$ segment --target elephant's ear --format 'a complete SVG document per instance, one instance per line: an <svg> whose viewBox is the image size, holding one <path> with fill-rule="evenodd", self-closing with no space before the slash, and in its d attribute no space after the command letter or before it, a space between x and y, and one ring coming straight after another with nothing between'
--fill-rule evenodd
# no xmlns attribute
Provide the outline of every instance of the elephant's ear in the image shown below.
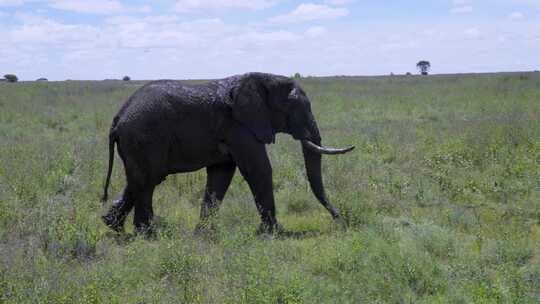
<svg viewBox="0 0 540 304"><path fill-rule="evenodd" d="M249 76L245 76L240 82L239 86L233 90L231 104L233 118L249 129L259 141L268 144L273 143L275 138L274 131L271 124L270 110L267 104L268 93L267 93L266 89L260 81Z"/></svg>

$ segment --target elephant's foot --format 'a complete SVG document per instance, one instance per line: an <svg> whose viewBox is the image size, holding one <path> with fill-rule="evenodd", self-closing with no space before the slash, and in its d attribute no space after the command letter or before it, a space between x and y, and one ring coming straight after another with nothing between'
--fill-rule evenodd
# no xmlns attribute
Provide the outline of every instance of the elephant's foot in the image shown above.
<svg viewBox="0 0 540 304"><path fill-rule="evenodd" d="M257 235L266 234L275 234L277 235L282 234L286 231L285 230L282 225L276 222L272 224L262 222L256 232Z"/></svg>
<svg viewBox="0 0 540 304"><path fill-rule="evenodd" d="M103 215L102 219L105 224L113 230L118 233L124 232L124 224L126 217L132 208L133 204L129 201L125 199L125 194L123 194L121 198L115 200L112 204L107 214Z"/></svg>
<svg viewBox="0 0 540 304"><path fill-rule="evenodd" d="M113 230L118 233L122 233L124 230L124 219L120 219L112 209L107 214L102 216L103 221L107 226Z"/></svg>
<svg viewBox="0 0 540 304"><path fill-rule="evenodd" d="M153 224L136 224L134 230L136 235L144 236L146 238L151 239L155 239L156 237L156 233L154 228L155 228Z"/></svg>

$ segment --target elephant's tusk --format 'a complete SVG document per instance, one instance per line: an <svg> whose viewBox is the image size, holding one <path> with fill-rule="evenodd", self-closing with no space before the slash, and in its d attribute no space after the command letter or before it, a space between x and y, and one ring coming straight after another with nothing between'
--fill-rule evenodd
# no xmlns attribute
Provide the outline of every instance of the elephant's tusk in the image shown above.
<svg viewBox="0 0 540 304"><path fill-rule="evenodd" d="M323 147L319 146L308 140L302 140L302 145L308 149L314 152L321 154L328 154L332 155L339 154L343 154L352 151L355 147L356 146L352 146L344 148L339 148Z"/></svg>

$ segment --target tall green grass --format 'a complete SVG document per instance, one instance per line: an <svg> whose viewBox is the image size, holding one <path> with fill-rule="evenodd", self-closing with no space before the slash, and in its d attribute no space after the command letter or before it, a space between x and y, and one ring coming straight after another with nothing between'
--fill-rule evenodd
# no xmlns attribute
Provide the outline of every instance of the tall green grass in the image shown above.
<svg viewBox="0 0 540 304"><path fill-rule="evenodd" d="M284 135L278 136L277 143L268 148L274 168L274 185L279 219L292 236L279 238L257 237L254 232L259 222L251 194L241 176L236 176L216 220L218 230L212 241L193 237L205 181L204 172L171 176L155 191L154 204L160 223L156 240L115 236L99 220L105 209L99 199L107 162L107 133L112 117L127 97L142 83L98 82L0 83L0 303L540 303L540 74L536 73L478 75L307 78L299 80L311 99L325 145L357 145L356 151L340 157L324 157L324 179L331 201L338 206L351 228L342 233L311 194L305 176L299 143ZM113 174L111 193L118 193L124 186L123 168L118 158Z"/></svg>

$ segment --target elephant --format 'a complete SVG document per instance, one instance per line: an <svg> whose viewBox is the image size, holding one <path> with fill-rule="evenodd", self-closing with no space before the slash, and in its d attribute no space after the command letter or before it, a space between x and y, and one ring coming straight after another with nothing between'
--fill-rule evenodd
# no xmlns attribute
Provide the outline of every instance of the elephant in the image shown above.
<svg viewBox="0 0 540 304"><path fill-rule="evenodd" d="M266 233L275 233L283 230L276 217L272 180L272 168L264 145L274 143L276 133L288 133L301 142L308 182L315 196L337 222L345 228L346 224L336 208L330 204L325 193L321 172L321 154L342 154L353 150L354 146L339 149L321 146L321 139L318 127L311 110L310 101L302 88L292 78L264 73L247 73L196 85L190 85L174 80L158 80L147 83L132 94L114 117L109 134L109 160L102 200L107 201L108 191L113 165L115 144L124 166L127 183L120 197L113 202L109 210L102 218L105 224L117 232L122 232L127 214L134 208L134 232L143 234L152 231L153 215L152 198L155 187L170 174L190 172L206 168L206 187L200 213L200 222L195 229L202 229L219 208L237 168L249 186L262 222L258 231Z"/></svg>

